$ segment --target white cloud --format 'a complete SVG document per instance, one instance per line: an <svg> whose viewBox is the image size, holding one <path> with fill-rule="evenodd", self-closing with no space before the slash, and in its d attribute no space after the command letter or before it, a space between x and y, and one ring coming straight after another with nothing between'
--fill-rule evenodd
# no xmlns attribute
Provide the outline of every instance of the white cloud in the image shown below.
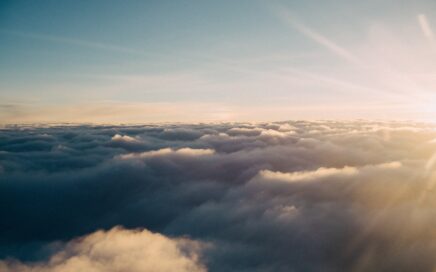
<svg viewBox="0 0 436 272"><path fill-rule="evenodd" d="M280 125L278 130L282 132L292 131L298 128L295 128L297 127L291 125L287 123L283 124Z"/></svg>
<svg viewBox="0 0 436 272"><path fill-rule="evenodd" d="M279 137L286 137L295 134L295 132L293 131L279 131L271 129L265 129L267 130L262 130L261 135L262 136Z"/></svg>
<svg viewBox="0 0 436 272"><path fill-rule="evenodd" d="M394 162L389 162L376 165L376 167L383 169L397 169L401 167L402 167L402 163L398 161L392 161Z"/></svg>
<svg viewBox="0 0 436 272"><path fill-rule="evenodd" d="M229 129L227 132L227 134L232 135L237 135L254 136L258 136L262 131L262 129L261 128L253 127L248 128L244 127L236 127Z"/></svg>
<svg viewBox="0 0 436 272"><path fill-rule="evenodd" d="M354 175L358 173L358 169L354 167L347 167L341 168L329 168L321 167L316 170L312 171L301 171L289 173L277 172L272 171L268 170L261 170L259 173L260 176L265 179L276 180L288 182L296 182L307 181L340 175L347 176Z"/></svg>
<svg viewBox="0 0 436 272"><path fill-rule="evenodd" d="M147 230L127 230L116 227L109 231L98 231L84 237L76 239L64 245L62 249L55 254L46 262L27 264L16 261L0 261L0 271L5 272L9 271L20 272L71 272L76 271L99 272L113 272L118 271L141 272L169 272L173 271L188 272L202 272L207 271L199 261L199 253L202 247L201 243L186 239L172 239L156 233L153 233Z"/></svg>
<svg viewBox="0 0 436 272"><path fill-rule="evenodd" d="M264 179L271 180L283 181L288 182L297 182L317 180L334 176L351 176L359 174L362 168L370 168L372 167L380 169L397 169L402 167L402 163L398 161L394 161L373 165L367 165L360 168L354 167L346 166L342 168L331 168L321 167L313 171L299 171L288 173L281 172L277 171L266 170L262 170L259 172L259 176Z"/></svg>
<svg viewBox="0 0 436 272"><path fill-rule="evenodd" d="M127 135L123 135L117 134L110 139L115 142L120 142L135 143L139 143L140 141L138 139L131 137Z"/></svg>
<svg viewBox="0 0 436 272"><path fill-rule="evenodd" d="M168 148L165 148L157 150L144 152L140 153L133 153L119 156L122 159L145 158L149 158L163 156L172 155L193 156L191 157L200 156L212 155L216 152L212 149L195 149L187 147L183 148L177 149Z"/></svg>

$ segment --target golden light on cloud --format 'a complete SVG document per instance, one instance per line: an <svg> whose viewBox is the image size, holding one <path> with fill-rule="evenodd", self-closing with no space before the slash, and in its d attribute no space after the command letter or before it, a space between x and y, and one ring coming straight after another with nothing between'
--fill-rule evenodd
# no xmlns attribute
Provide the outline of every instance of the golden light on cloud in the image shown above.
<svg viewBox="0 0 436 272"><path fill-rule="evenodd" d="M197 149L189 148L185 147L185 148L176 149L176 150L169 148L165 148L157 150L151 151L147 151L142 153L136 154L137 153L122 155L121 154L120 159L140 159L157 157L164 156L169 156L173 155L177 156L198 157L215 154L214 153L216 152L212 149Z"/></svg>
<svg viewBox="0 0 436 272"><path fill-rule="evenodd" d="M205 272L206 270L202 264L198 261L198 253L202 246L200 243L186 239L171 239L159 234L150 232L146 230L128 230L117 227L107 231L99 231L71 241L64 245L62 249L54 255L45 263L24 264L17 261L0 261L0 271L29 272L68 272L77 271L110 272L122 271L141 272L145 271L162 272L176 271L185 272Z"/></svg>

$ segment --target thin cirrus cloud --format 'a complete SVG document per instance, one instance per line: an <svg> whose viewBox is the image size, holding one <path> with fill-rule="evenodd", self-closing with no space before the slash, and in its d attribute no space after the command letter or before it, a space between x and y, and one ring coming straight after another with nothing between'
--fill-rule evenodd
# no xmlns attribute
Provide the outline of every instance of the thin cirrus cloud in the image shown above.
<svg viewBox="0 0 436 272"><path fill-rule="evenodd" d="M417 16L419 24L423 33L428 40L434 45L435 40L434 39L434 34L432 29L427 19L427 16L424 14L420 14Z"/></svg>
<svg viewBox="0 0 436 272"><path fill-rule="evenodd" d="M307 37L326 48L338 56L356 65L362 65L362 63L359 59L346 49L331 40L294 19L290 13L286 8L281 8L277 11L279 16L284 22L300 32Z"/></svg>
<svg viewBox="0 0 436 272"><path fill-rule="evenodd" d="M132 54L144 57L149 57L154 54L147 53L143 51L115 45L110 44L84 40L75 38L64 37L60 36L52 35L37 33L30 33L19 31L14 30L0 29L1 33L14 36L28 39L32 39L45 41L54 43L58 43L89 48L99 50L104 50L121 53L125 53Z"/></svg>
<svg viewBox="0 0 436 272"><path fill-rule="evenodd" d="M288 26L302 34L309 39L320 45L341 59L346 61L360 73L366 76L365 84L355 82L349 79L340 79L324 75L311 75L312 79L329 83L334 83L338 86L342 85L347 87L349 91L357 90L358 93L361 92L377 93L381 99L389 101L403 101L399 103L404 103L412 98L415 101L419 103L425 103L425 100L421 96L425 87L411 75L406 74L393 67L390 60L379 51L379 44L393 45L392 48L396 47L392 44L398 41L387 40L383 41L383 37L378 37L377 46L367 42L360 45L352 45L353 50L360 52L363 56L353 53L345 47L340 45L329 37L325 36L313 29L300 22L286 8L282 7L274 11L279 18ZM424 14L419 14L418 19L419 25L425 37L434 45L433 33L427 18ZM414 55L419 55L418 52L410 51L416 49L404 47L400 49L403 52L395 52L395 58L401 61L403 56ZM422 56L417 56L414 60L413 66L420 66L423 61ZM400 69L410 66L405 59ZM381 63L377 58L385 60ZM423 48L424 52L428 52L428 49ZM374 80L376 85L371 85ZM375 29L379 28L375 23ZM310 75L311 74L303 71L302 72ZM385 31L381 26L381 31ZM369 58L364 55L370 55ZM386 34L391 35L388 31Z"/></svg>

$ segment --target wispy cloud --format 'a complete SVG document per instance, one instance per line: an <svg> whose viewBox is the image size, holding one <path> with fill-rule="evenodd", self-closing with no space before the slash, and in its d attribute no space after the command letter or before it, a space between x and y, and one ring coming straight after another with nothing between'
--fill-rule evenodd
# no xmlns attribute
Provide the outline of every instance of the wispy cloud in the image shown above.
<svg viewBox="0 0 436 272"><path fill-rule="evenodd" d="M429 23L426 15L424 14L420 14L417 16L420 27L424 35L428 40L433 48L434 47L436 46L436 41L434 35L434 33Z"/></svg>
<svg viewBox="0 0 436 272"><path fill-rule="evenodd" d="M320 45L324 47L333 53L347 61L358 65L362 65L362 62L354 55L350 51L343 47L339 45L335 42L329 38L319 33L293 18L288 10L282 8L278 13L280 18L286 23L293 28Z"/></svg>
<svg viewBox="0 0 436 272"><path fill-rule="evenodd" d="M426 15L422 14L419 14L418 16L418 20L422 31L423 33L428 39L433 40L434 40L434 35L432 30L428 22Z"/></svg>
<svg viewBox="0 0 436 272"><path fill-rule="evenodd" d="M402 101L413 101L421 103L427 103L419 94L425 93L426 88L422 86L421 82L415 81L413 75L405 71L410 67L420 67L424 62L420 52L413 47L405 45L403 47L397 45L402 42L399 38L389 39L389 37L377 36L376 46L370 40L362 42L358 44L348 44L345 46L335 41L335 37L325 35L303 23L286 8L282 6L273 10L277 17L287 26L303 35L346 62L348 69L355 69L357 74L351 76L344 73L341 75L347 77L346 79L339 76L332 78L328 75L318 75L312 78L327 83L333 83L356 90L361 93L374 93L385 100L398 99ZM436 41L432 29L425 14L420 14L418 17L419 24L426 38L430 41L433 46L436 46ZM382 26L374 24L373 28L380 30L386 34L392 34L391 30L386 29ZM364 82L357 78L365 78ZM410 60L415 62L411 65ZM368 32L371 36L372 31ZM413 59L409 58L414 55ZM309 75L314 73L308 72Z"/></svg>
<svg viewBox="0 0 436 272"><path fill-rule="evenodd" d="M0 29L0 33L6 34L18 37L26 38L64 44L73 45L95 49L100 49L110 51L120 52L144 56L147 57L152 55L143 51L124 47L110 44L91 41L84 40L75 38L64 37L52 35L44 34L23 32L10 30Z"/></svg>

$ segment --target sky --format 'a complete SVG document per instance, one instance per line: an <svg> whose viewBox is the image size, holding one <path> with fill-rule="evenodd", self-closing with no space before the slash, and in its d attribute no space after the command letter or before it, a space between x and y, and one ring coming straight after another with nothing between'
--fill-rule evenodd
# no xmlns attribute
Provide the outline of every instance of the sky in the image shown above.
<svg viewBox="0 0 436 272"><path fill-rule="evenodd" d="M434 90L436 86L436 1L320 1L65 1L28 1L18 0L0 2L0 123L122 123L263 121L301 119L393 119L434 121L436 98Z"/></svg>

